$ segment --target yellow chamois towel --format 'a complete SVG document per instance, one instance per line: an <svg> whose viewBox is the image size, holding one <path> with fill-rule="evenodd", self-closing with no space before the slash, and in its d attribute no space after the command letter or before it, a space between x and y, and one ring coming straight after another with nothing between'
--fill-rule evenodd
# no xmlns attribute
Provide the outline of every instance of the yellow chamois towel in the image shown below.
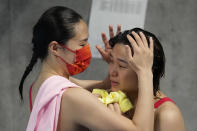
<svg viewBox="0 0 197 131"><path fill-rule="evenodd" d="M133 108L133 106L129 99L127 98L126 94L119 90L120 91L114 92L110 92L108 95L108 92L106 90L102 89L93 89L92 94L98 94L102 97L98 99L107 106L109 104L114 103L118 103L120 106L121 111L124 113L128 111Z"/></svg>

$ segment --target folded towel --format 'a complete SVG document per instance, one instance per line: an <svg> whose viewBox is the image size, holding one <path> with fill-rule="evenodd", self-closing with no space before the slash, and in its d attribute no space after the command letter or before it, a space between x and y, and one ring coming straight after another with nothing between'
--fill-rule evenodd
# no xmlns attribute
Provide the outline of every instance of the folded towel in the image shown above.
<svg viewBox="0 0 197 131"><path fill-rule="evenodd" d="M26 131L56 131L57 126L58 122L59 110L60 110L61 98L64 91L68 88L72 87L76 87L81 88L64 77L56 75L54 75L45 80L41 86L39 90L35 99L32 111L30 115L30 117Z"/></svg>

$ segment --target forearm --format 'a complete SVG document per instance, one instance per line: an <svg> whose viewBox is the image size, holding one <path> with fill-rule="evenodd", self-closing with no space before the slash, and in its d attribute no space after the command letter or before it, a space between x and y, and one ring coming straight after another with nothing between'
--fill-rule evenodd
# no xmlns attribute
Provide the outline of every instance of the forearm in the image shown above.
<svg viewBox="0 0 197 131"><path fill-rule="evenodd" d="M109 77L105 77L107 78L102 81L91 80L84 80L84 83L86 81L88 84L86 87L87 90L91 91L96 88L101 89L109 89L111 86L109 79Z"/></svg>
<svg viewBox="0 0 197 131"><path fill-rule="evenodd" d="M83 88L89 91L91 91L95 88L104 88L104 84L103 81L95 80L80 80L83 81L82 84L83 82L82 86Z"/></svg>
<svg viewBox="0 0 197 131"><path fill-rule="evenodd" d="M96 88L105 89L111 88L110 87L109 77L106 77L106 79L102 81L100 80L80 80L73 77L69 77L69 80L78 85L84 88L85 89L89 90L90 91L91 91Z"/></svg>
<svg viewBox="0 0 197 131"><path fill-rule="evenodd" d="M153 75L151 71L144 71L139 73L138 74L138 100L136 106L135 112L134 114L133 121L136 125L136 127L141 131L145 131L143 130L149 131L153 131L154 121L154 112L153 89Z"/></svg>
<svg viewBox="0 0 197 131"><path fill-rule="evenodd" d="M110 110L104 105L94 96L89 92L80 88L72 88L67 91L64 94L62 102L65 104L61 107L64 107L63 110L66 110L70 117L70 120L74 122L89 128L89 129L99 131L137 131L135 126L131 120L125 117Z"/></svg>

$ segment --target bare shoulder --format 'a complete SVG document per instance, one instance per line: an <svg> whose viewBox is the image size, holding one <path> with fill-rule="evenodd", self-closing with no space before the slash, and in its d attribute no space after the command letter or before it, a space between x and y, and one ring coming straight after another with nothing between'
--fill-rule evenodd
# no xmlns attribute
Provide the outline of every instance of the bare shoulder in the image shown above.
<svg viewBox="0 0 197 131"><path fill-rule="evenodd" d="M91 93L86 90L82 88L67 88L69 89L65 90L62 96L61 101L61 105L60 109L61 117L64 119L69 119L69 121L76 121L77 117L81 115L79 114L82 113L83 109L85 109L87 105L89 100L94 99L94 97L91 97ZM87 109L88 111L88 108Z"/></svg>
<svg viewBox="0 0 197 131"><path fill-rule="evenodd" d="M181 117L182 117L182 115L179 108L178 107L178 106L171 102L166 102L162 104L157 110L157 115L162 121L162 119L167 120L170 122L171 121L173 121Z"/></svg>
<svg viewBox="0 0 197 131"><path fill-rule="evenodd" d="M72 104L72 106L85 102L86 100L92 98L90 99L94 99L94 96L88 91L82 88L70 88L65 91L64 92L62 98L62 102L67 104L68 105Z"/></svg>
<svg viewBox="0 0 197 131"><path fill-rule="evenodd" d="M169 131L185 131L185 129L183 117L181 112L177 105L171 102L167 102L163 103L157 110L156 113L156 122L154 122L158 125L156 125L158 129L158 131L168 130Z"/></svg>
<svg viewBox="0 0 197 131"><path fill-rule="evenodd" d="M72 98L70 99L76 98L76 95L79 95L90 94L90 92L82 88L78 88L73 87L69 88L65 91L64 90L63 97L66 97L67 99Z"/></svg>
<svg viewBox="0 0 197 131"><path fill-rule="evenodd" d="M58 126L63 130L72 130L76 128L82 127L83 126L79 126L78 121L76 121L81 114L83 114L85 115L84 111L83 111L86 105L85 106L85 101L87 101L87 97L91 95L91 93L82 88L67 88L69 89L65 90L63 94L61 99L61 103L59 115L59 121Z"/></svg>
<svg viewBox="0 0 197 131"><path fill-rule="evenodd" d="M82 88L69 88L64 92L62 98L61 105L63 108L65 112L65 110L69 112L71 113L69 114L73 114L72 118L76 118L73 116L78 116L76 117L83 116L85 112L86 114L90 113L92 110L96 110L95 108L99 109L105 106L90 92Z"/></svg>

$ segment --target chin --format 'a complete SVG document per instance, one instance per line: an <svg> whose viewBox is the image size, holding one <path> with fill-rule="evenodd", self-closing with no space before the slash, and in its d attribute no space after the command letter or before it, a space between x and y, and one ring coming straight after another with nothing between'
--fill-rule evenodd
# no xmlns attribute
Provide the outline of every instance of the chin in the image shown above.
<svg viewBox="0 0 197 131"><path fill-rule="evenodd" d="M122 89L118 88L118 86L112 86L111 89L111 91L115 91L113 92L118 91Z"/></svg>
<svg viewBox="0 0 197 131"><path fill-rule="evenodd" d="M136 89L127 89L129 90L124 90L125 94L126 93L138 94L138 90Z"/></svg>

